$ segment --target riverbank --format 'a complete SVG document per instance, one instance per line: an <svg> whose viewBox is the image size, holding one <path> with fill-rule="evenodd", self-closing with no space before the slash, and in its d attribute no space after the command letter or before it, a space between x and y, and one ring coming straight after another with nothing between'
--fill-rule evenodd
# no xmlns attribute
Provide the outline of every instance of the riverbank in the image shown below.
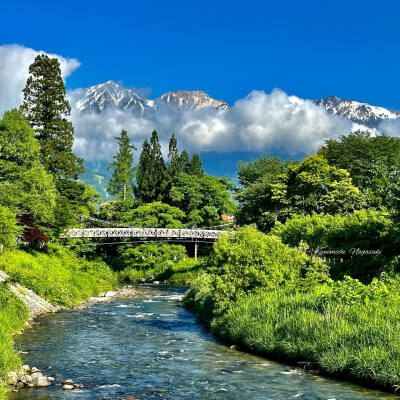
<svg viewBox="0 0 400 400"><path fill-rule="evenodd" d="M234 238L223 238L215 244L214 251L208 262L208 272L187 293L184 300L186 306L197 314L198 318L209 327L217 338L240 349L275 359L296 364L308 365L313 369L330 376L343 377L392 392L397 392L400 386L400 317L400 277L384 275L368 284L363 284L357 280L347 277L339 282L329 279L325 263L316 257L311 258L299 248L290 248L282 243L278 237L265 235L247 227L239 231Z"/></svg>
<svg viewBox="0 0 400 400"><path fill-rule="evenodd" d="M10 387L6 384L8 374L21 368L21 358L15 351L13 344L13 336L27 327L30 320L42 314L55 312L65 308L76 307L89 298L117 288L117 280L112 272L103 261L89 261L79 257L71 251L56 245L51 245L41 252L17 250L7 251L0 256L0 269L1 273L0 286L0 399L4 399Z"/></svg>

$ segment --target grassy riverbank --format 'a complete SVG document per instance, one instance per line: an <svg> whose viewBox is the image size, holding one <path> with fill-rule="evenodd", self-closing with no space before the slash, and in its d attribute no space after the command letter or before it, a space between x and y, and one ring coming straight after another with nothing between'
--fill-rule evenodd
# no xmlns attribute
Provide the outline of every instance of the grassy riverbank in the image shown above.
<svg viewBox="0 0 400 400"><path fill-rule="evenodd" d="M103 261L89 261L79 257L71 251L56 245L50 245L45 251L35 252L28 252L21 250L9 250L0 256L0 269L8 273L11 281L17 282L35 292L53 304L69 307L75 306L90 297L105 291L113 289L117 286L117 279L113 273ZM7 288L7 284L3 282L0 286L0 399L4 399L6 394L5 379L8 372L16 368L21 362L19 355L14 351L12 335L23 328L28 318L28 311L24 304Z"/></svg>
<svg viewBox="0 0 400 400"><path fill-rule="evenodd" d="M366 285L355 279L346 276L343 280L334 281L329 277L327 265L317 257L310 257L300 248L291 248L283 244L278 237L264 234L250 228L240 229L236 236L224 237L215 245L214 251L206 262L206 272L185 295L184 302L187 307L197 313L199 319L211 327L213 333L220 339L230 344L238 345L241 349L285 361L311 363L312 368L331 375L340 376L375 385L390 391L396 391L400 384L400 352L398 345L400 338L400 277L384 275Z"/></svg>

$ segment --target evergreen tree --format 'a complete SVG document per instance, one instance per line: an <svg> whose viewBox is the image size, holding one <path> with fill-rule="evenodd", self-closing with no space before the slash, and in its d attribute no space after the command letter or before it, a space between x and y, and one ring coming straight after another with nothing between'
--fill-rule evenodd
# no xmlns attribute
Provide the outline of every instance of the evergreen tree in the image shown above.
<svg viewBox="0 0 400 400"><path fill-rule="evenodd" d="M29 68L29 76L24 89L24 101L21 108L30 124L33 128L40 143L41 160L48 171L60 177L77 179L77 172L83 172L83 160L75 156L72 152L74 130L71 122L66 119L70 114L71 108L65 96L66 90L61 75L60 65L57 59L43 54L37 56Z"/></svg>
<svg viewBox="0 0 400 400"><path fill-rule="evenodd" d="M157 132L154 129L149 143L146 139L144 142L142 152L140 156L138 168L136 176L137 185L136 190L136 196L143 202L161 201L163 199L168 182L165 165L162 154Z"/></svg>
<svg viewBox="0 0 400 400"><path fill-rule="evenodd" d="M190 161L190 157L187 151L185 150L183 150L180 155L179 160L179 168L180 172L187 173L188 173L189 169Z"/></svg>
<svg viewBox="0 0 400 400"><path fill-rule="evenodd" d="M113 157L114 161L107 165L107 170L112 169L112 175L107 186L107 191L118 199L125 201L132 200L133 194L133 183L134 175L132 163L133 163L133 153L136 149L136 147L130 143L130 140L126 131L122 129L121 135L115 139L117 139L119 148L118 153Z"/></svg>
<svg viewBox="0 0 400 400"><path fill-rule="evenodd" d="M202 167L202 162L200 157L198 153L194 153L190 162L188 169L188 173L191 175L203 176L204 175L204 171Z"/></svg>
<svg viewBox="0 0 400 400"><path fill-rule="evenodd" d="M172 180L180 171L181 173L180 159L178 150L177 145L177 140L174 134L172 134L169 143L169 151L168 156L170 161L169 162L167 169L168 176L169 180Z"/></svg>

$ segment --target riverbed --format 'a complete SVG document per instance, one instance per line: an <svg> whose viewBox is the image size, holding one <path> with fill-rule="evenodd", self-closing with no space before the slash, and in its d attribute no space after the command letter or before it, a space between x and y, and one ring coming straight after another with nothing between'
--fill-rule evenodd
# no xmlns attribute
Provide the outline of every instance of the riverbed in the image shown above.
<svg viewBox="0 0 400 400"><path fill-rule="evenodd" d="M10 400L30 399L35 400L81 399L100 400L244 400L296 399L307 400L351 400L400 399L397 396L364 388L354 384L312 374L300 369L234 350L219 343L196 322L194 315L177 304L185 290L176 288L143 285L137 287L138 293L134 298L117 299L105 303L89 304L85 309L65 311L37 318L35 325L16 338L16 345L27 364L41 368L46 375L56 375L56 383L47 388L23 390L9 395ZM83 384L84 388L63 392L60 380L71 379L75 382Z"/></svg>

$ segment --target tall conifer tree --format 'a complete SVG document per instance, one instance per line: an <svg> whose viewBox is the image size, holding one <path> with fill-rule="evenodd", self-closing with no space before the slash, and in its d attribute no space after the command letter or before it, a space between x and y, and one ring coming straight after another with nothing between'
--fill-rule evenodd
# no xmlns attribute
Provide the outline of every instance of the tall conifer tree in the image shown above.
<svg viewBox="0 0 400 400"><path fill-rule="evenodd" d="M133 154L136 149L136 147L130 143L130 140L126 131L122 130L120 136L115 138L117 139L119 148L117 154L113 156L114 161L107 166L107 170L112 169L112 175L107 186L107 191L118 199L124 201L131 201L133 198L133 181L134 177L133 160Z"/></svg>
<svg viewBox="0 0 400 400"><path fill-rule="evenodd" d="M199 176L203 176L204 175L204 171L202 167L202 162L200 157L198 153L194 153L190 162L188 169L188 174L193 175Z"/></svg>
<svg viewBox="0 0 400 400"><path fill-rule="evenodd" d="M162 154L157 132L154 129L149 143L146 139L143 144L143 149L140 156L136 179L137 183L136 192L136 196L144 202L160 201L163 199L168 182L164 160Z"/></svg>
<svg viewBox="0 0 400 400"><path fill-rule="evenodd" d="M60 64L56 58L51 58L44 54L37 56L29 68L29 76L24 89L24 101L21 108L40 142L41 156L42 162L48 171L60 178L68 178L77 179L78 172L83 172L83 160L75 156L72 151L74 130L71 122L66 119L70 114L71 108L66 98L66 89L61 75Z"/></svg>

